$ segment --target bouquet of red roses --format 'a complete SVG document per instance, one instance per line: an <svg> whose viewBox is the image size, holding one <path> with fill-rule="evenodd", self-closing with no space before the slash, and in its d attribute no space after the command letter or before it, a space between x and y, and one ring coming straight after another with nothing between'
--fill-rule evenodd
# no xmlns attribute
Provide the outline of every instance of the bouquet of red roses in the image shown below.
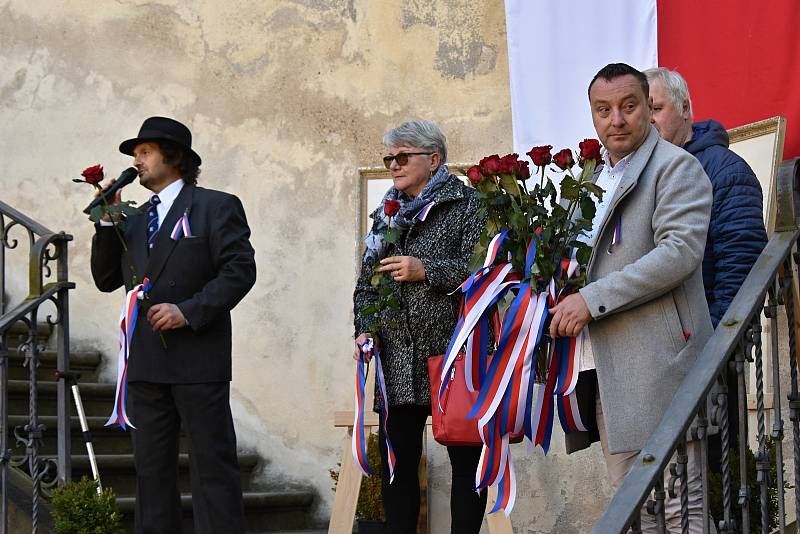
<svg viewBox="0 0 800 534"><path fill-rule="evenodd" d="M520 160L517 154L487 156L466 172L481 201L480 215L487 220L471 261L472 274L461 286L462 304L458 322L441 370L442 383L439 398L445 393L448 375L459 352L466 346L465 381L469 390L479 392L468 418L476 418L484 448L477 476L478 489L499 484L498 500L493 512L503 508L508 515L513 505L513 470L508 445L510 436L524 432L533 445L540 445L548 452L555 406L565 431L584 430L576 408L574 390L579 370L580 337L551 339L546 334L550 308L585 284L585 270L591 255L591 247L582 239L592 228L596 200L601 200L603 192L592 180L597 165L601 162L600 143L592 138L580 142L579 173L572 173L575 162L571 149L564 149L552 155L552 145L534 147L528 154L539 176L532 178L528 162ZM494 354L489 357L489 324L494 324ZM563 174L557 186L548 175L548 169Z"/></svg>

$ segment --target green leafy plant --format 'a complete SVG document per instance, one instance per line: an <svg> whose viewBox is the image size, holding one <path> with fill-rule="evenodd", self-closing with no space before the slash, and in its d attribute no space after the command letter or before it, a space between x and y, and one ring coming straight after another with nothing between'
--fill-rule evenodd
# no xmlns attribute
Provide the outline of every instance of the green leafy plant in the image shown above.
<svg viewBox="0 0 800 534"><path fill-rule="evenodd" d="M359 495L356 508L355 519L369 521L385 521L384 510L381 491L383 473L377 433L370 433L367 443L367 457L369 465L373 468L373 475L369 477L361 477ZM333 490L335 491L339 476L339 470L330 469L329 473L335 484Z"/></svg>
<svg viewBox="0 0 800 534"><path fill-rule="evenodd" d="M84 477L79 481L73 481L54 491L52 497L54 528L56 534L121 534L123 531L120 525L121 515L117 508L113 491L108 487L98 494L96 481Z"/></svg>

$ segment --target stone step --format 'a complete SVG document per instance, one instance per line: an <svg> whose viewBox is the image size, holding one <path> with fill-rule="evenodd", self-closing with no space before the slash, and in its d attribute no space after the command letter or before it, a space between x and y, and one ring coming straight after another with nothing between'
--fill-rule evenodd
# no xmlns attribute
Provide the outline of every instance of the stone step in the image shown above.
<svg viewBox="0 0 800 534"><path fill-rule="evenodd" d="M117 426L109 427L104 426L108 418L108 414L100 416L88 416L87 421L92 438L93 446L97 454L118 454L131 452L132 448L130 434ZM40 454L47 455L55 455L57 446L56 439L57 420L55 416L39 416L40 423L44 424L46 428ZM84 454L86 450L78 417L75 415L71 417L71 446L73 454ZM13 436L13 430L15 426L25 426L28 422L28 415L10 415L9 420L10 435ZM180 439L179 450L184 453L188 451L187 438L182 434ZM14 442L12 437L10 443L13 447Z"/></svg>
<svg viewBox="0 0 800 534"><path fill-rule="evenodd" d="M112 383L104 383L88 382L79 384L79 390L86 415L99 416L104 415L108 416L113 408L113 404L116 386ZM38 401L38 407L39 413L50 415L56 414L57 400L57 390L58 382L52 377L37 381ZM9 380L8 384L9 398L9 413L19 415L28 413L29 380ZM70 387L68 394L71 413L77 414Z"/></svg>
<svg viewBox="0 0 800 534"><path fill-rule="evenodd" d="M70 353L70 370L81 374L81 383L97 381L97 369L102 361L101 353L93 351L76 351ZM54 381L52 373L56 368L57 353L53 350L48 349L38 354L39 366L37 370L37 380L41 382ZM9 355L9 366L8 371L10 380L27 380L29 376L29 369L23 365L25 355L16 350L10 350Z"/></svg>
<svg viewBox="0 0 800 534"><path fill-rule="evenodd" d="M14 349L27 339L29 334L29 330L22 322L17 322L10 327L8 331L7 340L9 349ZM45 316L40 318L40 321L37 325L36 339L41 344L46 344L55 331L54 327L50 326L44 319L46 318L46 313Z"/></svg>
<svg viewBox="0 0 800 534"><path fill-rule="evenodd" d="M309 509L313 502L314 496L313 492L305 490L286 490L281 491L261 492L244 492L243 497L245 513L246 532L271 532L303 529L309 527ZM123 515L124 526L128 529L132 528L135 503L135 497L117 497L117 504ZM193 532L192 518L192 497L188 494L181 494L181 507L183 511L183 532L187 534Z"/></svg>
<svg viewBox="0 0 800 534"><path fill-rule="evenodd" d="M96 456L100 478L104 487L111 487L117 496L130 496L135 494L135 474L134 459L132 454L102 454ZM251 489L252 475L259 463L259 455L248 453L239 453L238 458L241 476L242 490ZM191 493L189 455L184 453L179 455L178 465L179 473L179 487L181 491L187 493ZM88 455L72 455L72 474L74 479L80 479L83 475L92 478L91 468Z"/></svg>

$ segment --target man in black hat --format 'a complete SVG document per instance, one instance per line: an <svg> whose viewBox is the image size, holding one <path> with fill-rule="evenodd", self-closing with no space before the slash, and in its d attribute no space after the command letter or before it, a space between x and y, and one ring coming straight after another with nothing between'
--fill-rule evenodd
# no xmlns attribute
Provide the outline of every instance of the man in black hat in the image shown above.
<svg viewBox="0 0 800 534"><path fill-rule="evenodd" d="M178 472L179 433L182 425L188 435L195 533L240 533L244 532L242 497L234 431L229 402L231 371L231 310L254 285L256 272L253 249L249 241L250 232L240 200L232 195L195 186L202 158L191 149L191 132L182 124L169 118L151 117L144 122L137 137L121 143L120 152L133 156L142 186L154 193L138 213L127 218L124 229L125 251L110 221L99 224L92 242L91 267L95 283L99 290L109 293L124 285L127 291L147 278L151 284L132 337L127 372L127 386L137 478L136 533L181 533L181 517Z"/></svg>

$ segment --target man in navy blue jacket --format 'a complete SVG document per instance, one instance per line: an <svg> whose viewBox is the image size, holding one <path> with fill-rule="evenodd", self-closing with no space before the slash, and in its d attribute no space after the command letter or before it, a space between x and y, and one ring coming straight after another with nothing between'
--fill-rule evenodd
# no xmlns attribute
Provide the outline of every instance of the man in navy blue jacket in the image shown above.
<svg viewBox="0 0 800 534"><path fill-rule="evenodd" d="M644 71L648 78L653 105L652 121L664 139L687 150L699 160L713 186L713 205L702 269L705 292L712 323L716 327L766 244L767 236L763 220L762 195L760 184L749 165L739 156L729 149L729 139L725 129L718 121L708 120L692 124L692 108L686 81L676 72L661 68Z"/></svg>

